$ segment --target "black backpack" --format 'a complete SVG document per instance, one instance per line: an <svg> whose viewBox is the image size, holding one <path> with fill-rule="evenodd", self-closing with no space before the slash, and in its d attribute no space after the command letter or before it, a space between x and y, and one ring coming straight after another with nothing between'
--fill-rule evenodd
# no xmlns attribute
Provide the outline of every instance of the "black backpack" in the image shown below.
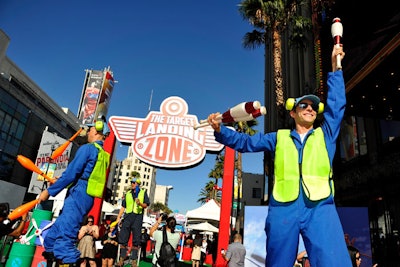
<svg viewBox="0 0 400 267"><path fill-rule="evenodd" d="M157 264L162 267L175 267L176 265L176 251L174 247L169 243L167 237L166 229L164 226L163 233L163 242L160 249L159 255L157 258Z"/></svg>

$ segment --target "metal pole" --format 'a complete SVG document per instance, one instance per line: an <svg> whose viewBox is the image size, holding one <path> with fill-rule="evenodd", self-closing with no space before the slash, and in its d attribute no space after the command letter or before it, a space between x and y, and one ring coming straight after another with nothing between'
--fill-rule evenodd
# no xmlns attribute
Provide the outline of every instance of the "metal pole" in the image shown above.
<svg viewBox="0 0 400 267"><path fill-rule="evenodd" d="M226 250L229 243L230 235L230 220L232 208L233 181L234 174L234 170L235 150L229 147L225 147L224 172L223 177L220 216L219 231L218 238L217 259L215 265L216 267L225 266L227 265L226 261L222 257L220 252L222 248Z"/></svg>

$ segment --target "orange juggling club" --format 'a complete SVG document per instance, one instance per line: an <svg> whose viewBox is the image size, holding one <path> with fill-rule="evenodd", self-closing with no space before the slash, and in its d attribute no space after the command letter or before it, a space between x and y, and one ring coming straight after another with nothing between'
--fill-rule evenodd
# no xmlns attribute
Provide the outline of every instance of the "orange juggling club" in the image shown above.
<svg viewBox="0 0 400 267"><path fill-rule="evenodd" d="M34 208L37 203L39 203L39 199L35 199L18 207L11 212L8 216L8 219L12 221L13 220L20 217L28 212L33 208Z"/></svg>
<svg viewBox="0 0 400 267"><path fill-rule="evenodd" d="M80 133L83 129L84 128L80 128L72 137L59 147L55 150L51 156L51 160L52 158L53 160L61 155L65 151L68 146Z"/></svg>
<svg viewBox="0 0 400 267"><path fill-rule="evenodd" d="M53 184L55 181L55 180L49 177L38 168L30 159L25 157L21 155L19 155L18 154L17 159L22 166L29 170L39 174L40 175L41 175L48 181Z"/></svg>

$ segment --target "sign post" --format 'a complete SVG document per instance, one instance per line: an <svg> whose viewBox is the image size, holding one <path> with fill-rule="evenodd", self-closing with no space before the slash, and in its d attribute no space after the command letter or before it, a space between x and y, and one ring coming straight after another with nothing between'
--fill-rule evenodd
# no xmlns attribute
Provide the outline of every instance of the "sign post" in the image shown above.
<svg viewBox="0 0 400 267"><path fill-rule="evenodd" d="M227 266L226 261L222 257L221 252L220 254L221 249L227 249L229 243L230 233L230 222L232 206L233 183L234 173L235 150L229 147L225 147L224 172L223 176L222 191L221 207L219 229L218 239L217 258L215 265L218 267Z"/></svg>

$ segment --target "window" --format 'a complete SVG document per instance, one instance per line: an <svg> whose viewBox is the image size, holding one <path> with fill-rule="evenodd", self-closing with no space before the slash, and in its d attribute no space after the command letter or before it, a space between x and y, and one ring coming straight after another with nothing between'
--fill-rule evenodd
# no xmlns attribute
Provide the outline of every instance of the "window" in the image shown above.
<svg viewBox="0 0 400 267"><path fill-rule="evenodd" d="M0 134L2 142L0 142L0 149L11 155L14 155L18 153L18 150L21 145L22 140L29 111L26 106L19 102L14 98L6 92L0 88L0 92L2 97L0 99ZM25 144L30 141L25 140Z"/></svg>
<svg viewBox="0 0 400 267"><path fill-rule="evenodd" d="M252 191L252 198L257 198L257 199L261 198L261 188L253 188Z"/></svg>
<svg viewBox="0 0 400 267"><path fill-rule="evenodd" d="M341 126L340 135L341 151L340 149L341 154L341 158L345 161L348 161L355 157L359 155L358 146L357 126L356 124L355 117L353 116L348 116L343 119Z"/></svg>

